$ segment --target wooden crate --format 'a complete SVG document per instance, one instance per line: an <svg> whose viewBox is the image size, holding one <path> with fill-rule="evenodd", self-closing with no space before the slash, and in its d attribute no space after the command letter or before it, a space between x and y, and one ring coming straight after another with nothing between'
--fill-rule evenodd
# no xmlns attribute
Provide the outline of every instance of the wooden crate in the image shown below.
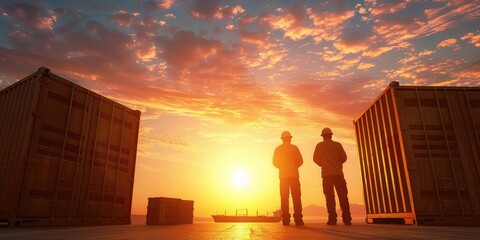
<svg viewBox="0 0 480 240"><path fill-rule="evenodd" d="M148 203L146 221L146 225L161 225L184 224L193 223L193 215L194 207L193 209L194 201L184 200L177 198L154 197L148 199Z"/></svg>

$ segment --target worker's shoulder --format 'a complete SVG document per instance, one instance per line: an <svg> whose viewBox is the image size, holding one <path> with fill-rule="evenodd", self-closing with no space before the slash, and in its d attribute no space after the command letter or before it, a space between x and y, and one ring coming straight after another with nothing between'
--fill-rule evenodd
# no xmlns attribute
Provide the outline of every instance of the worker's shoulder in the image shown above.
<svg viewBox="0 0 480 240"><path fill-rule="evenodd" d="M277 145L276 149L298 149L298 147L296 145L292 144L282 144L278 146Z"/></svg>
<svg viewBox="0 0 480 240"><path fill-rule="evenodd" d="M280 149L281 149L283 144L279 145L275 148L276 151Z"/></svg>
<svg viewBox="0 0 480 240"><path fill-rule="evenodd" d="M338 145L336 146L341 145L339 146L343 145L339 142L338 142L331 140L326 140L321 142L320 142L316 145L319 146L325 146Z"/></svg>
<svg viewBox="0 0 480 240"><path fill-rule="evenodd" d="M332 142L336 144L341 145L341 143L336 141L331 140L333 141Z"/></svg>
<svg viewBox="0 0 480 240"><path fill-rule="evenodd" d="M297 146L293 144L289 144L290 146L294 148L299 148Z"/></svg>

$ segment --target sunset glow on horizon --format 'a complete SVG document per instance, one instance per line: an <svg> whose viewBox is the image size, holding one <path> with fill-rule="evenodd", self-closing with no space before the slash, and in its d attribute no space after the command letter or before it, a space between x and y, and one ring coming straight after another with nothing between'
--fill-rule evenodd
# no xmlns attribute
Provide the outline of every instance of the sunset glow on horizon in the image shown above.
<svg viewBox="0 0 480 240"><path fill-rule="evenodd" d="M303 205L325 205L321 184L320 168L312 160L315 145L321 140L320 131L329 126L334 132L333 139L342 143L348 156L344 169L351 204L363 204L362 184L353 122L392 81L399 81L401 85L480 86L480 0L394 1L313 1L184 0L78 1L43 0L25 1L7 0L0 3L0 90L36 71L41 66L49 67L52 72L91 90L142 112L137 157L132 214L145 214L148 197L173 197L195 201L195 216L208 216L225 210L229 213L245 208L263 213L280 209L278 170L271 164L275 147L281 144L280 134L287 129L293 135L292 144L298 145L305 163L299 168Z"/></svg>

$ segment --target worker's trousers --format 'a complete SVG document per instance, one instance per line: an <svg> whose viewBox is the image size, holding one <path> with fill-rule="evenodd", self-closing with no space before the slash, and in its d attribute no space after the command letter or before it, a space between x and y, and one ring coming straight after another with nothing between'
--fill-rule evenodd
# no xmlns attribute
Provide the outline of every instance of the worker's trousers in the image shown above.
<svg viewBox="0 0 480 240"><path fill-rule="evenodd" d="M336 176L323 176L323 191L325 195L327 211L328 211L328 222L336 222L337 220L336 206L334 188L338 195L341 211L342 209L342 216L343 222L351 222L351 216L348 197L348 192L345 180L343 176L340 175Z"/></svg>
<svg viewBox="0 0 480 240"><path fill-rule="evenodd" d="M302 213L301 192L299 178L297 177L287 177L285 178L280 178L280 185L281 205L282 217L284 222L289 221L290 217L289 208L289 200L290 190L292 197L294 214L293 215L295 221L301 221L303 217Z"/></svg>

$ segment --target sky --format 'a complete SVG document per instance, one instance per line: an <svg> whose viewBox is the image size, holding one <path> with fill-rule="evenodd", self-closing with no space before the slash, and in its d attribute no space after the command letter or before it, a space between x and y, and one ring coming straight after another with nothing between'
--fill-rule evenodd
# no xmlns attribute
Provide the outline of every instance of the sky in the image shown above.
<svg viewBox="0 0 480 240"><path fill-rule="evenodd" d="M305 160L300 173L303 206L326 205L321 186L320 168L314 164L312 158L315 145L321 140L320 133L325 126L334 131L334 140L342 143L348 156L344 169L351 204L363 204L361 177L353 121L362 114L391 81L399 81L401 85L480 86L480 1L455 0L353 1L186 0L76 1L41 0L18 1L2 0L0 4L0 90L36 71L41 66L47 66L54 73L141 112L141 117L132 210L132 214L146 214L147 197L174 197L195 201L195 216L206 216L217 213L234 213L235 209L245 208L262 213L280 208L278 170L272 166L273 150L281 143L280 135L285 129L293 134L292 143L298 146Z"/></svg>

